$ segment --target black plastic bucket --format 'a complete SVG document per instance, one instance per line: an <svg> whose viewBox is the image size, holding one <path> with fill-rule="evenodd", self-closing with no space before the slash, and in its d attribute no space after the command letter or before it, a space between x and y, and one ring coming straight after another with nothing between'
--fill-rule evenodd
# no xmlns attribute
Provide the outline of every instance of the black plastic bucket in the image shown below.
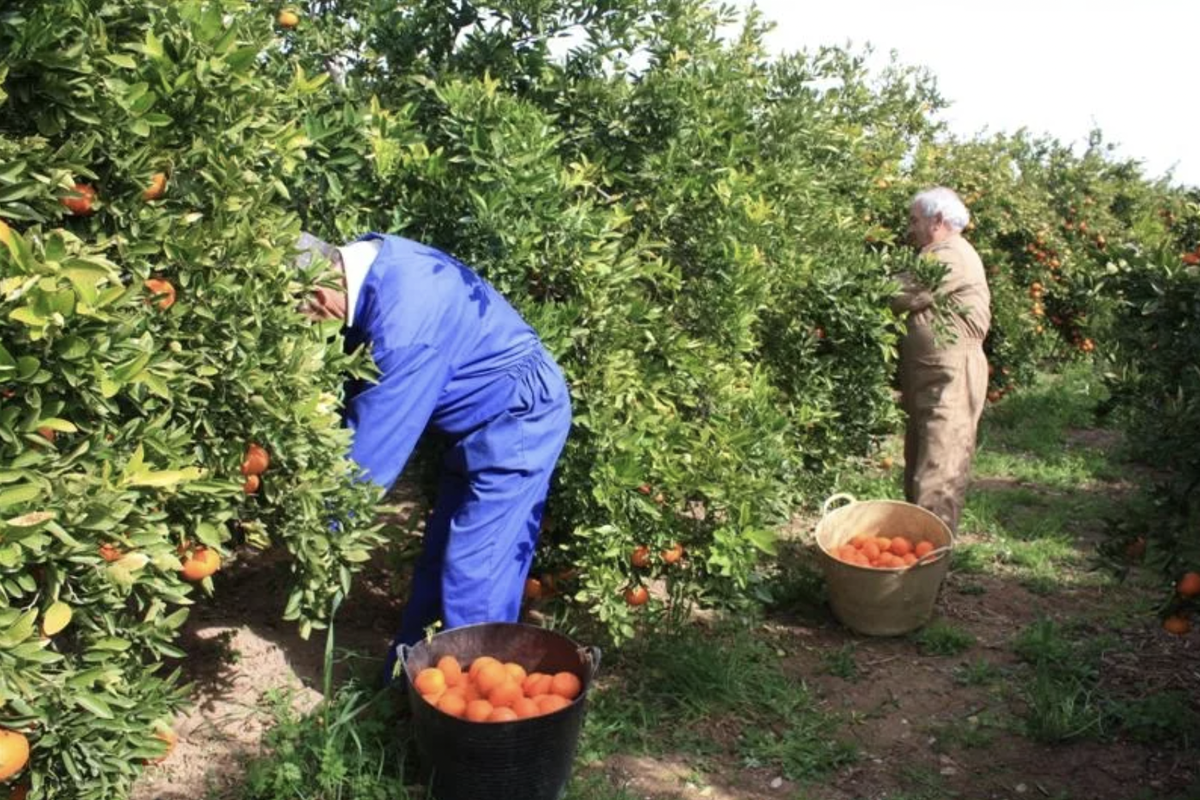
<svg viewBox="0 0 1200 800"><path fill-rule="evenodd" d="M562 634L533 626L513 623L487 623L451 629L411 647L400 645L397 656L403 666L412 713L415 740L424 763L431 770L432 796L438 800L559 800L565 793L585 713L587 694L600 664L600 649L581 646ZM574 672L582 683L582 692L568 707L546 715L508 722L474 723L445 714L421 698L412 682L421 669L433 666L445 655L455 656L465 668L475 658L486 655L523 666L528 672Z"/></svg>

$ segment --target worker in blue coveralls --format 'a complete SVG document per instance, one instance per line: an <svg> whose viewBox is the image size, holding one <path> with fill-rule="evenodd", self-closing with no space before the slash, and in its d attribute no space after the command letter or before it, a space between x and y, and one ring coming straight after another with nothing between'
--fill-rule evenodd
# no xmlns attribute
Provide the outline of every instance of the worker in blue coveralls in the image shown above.
<svg viewBox="0 0 1200 800"><path fill-rule="evenodd" d="M348 387L344 418L353 432L351 456L370 480L387 489L396 481L423 432L430 427L450 440L401 628L388 654L385 679L392 678L397 643L416 643L430 624L440 619L447 629L467 624L516 620L534 551L551 475L572 425L569 392L564 376L533 330L491 285L456 259L429 246L395 236L371 234L343 247L333 247L304 233L298 245L303 265L319 252L334 266L344 291L319 288L305 310L316 319L343 319L347 348L368 345L381 374L376 382L354 382Z"/></svg>

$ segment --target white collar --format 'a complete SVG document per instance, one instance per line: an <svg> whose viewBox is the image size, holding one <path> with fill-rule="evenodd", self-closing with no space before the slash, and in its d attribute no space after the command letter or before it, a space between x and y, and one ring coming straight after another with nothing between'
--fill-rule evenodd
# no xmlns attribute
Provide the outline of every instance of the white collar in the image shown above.
<svg viewBox="0 0 1200 800"><path fill-rule="evenodd" d="M353 326L354 315L362 285L370 269L382 246L382 240L371 239L352 243L337 248L341 257L346 282L347 296L346 327Z"/></svg>

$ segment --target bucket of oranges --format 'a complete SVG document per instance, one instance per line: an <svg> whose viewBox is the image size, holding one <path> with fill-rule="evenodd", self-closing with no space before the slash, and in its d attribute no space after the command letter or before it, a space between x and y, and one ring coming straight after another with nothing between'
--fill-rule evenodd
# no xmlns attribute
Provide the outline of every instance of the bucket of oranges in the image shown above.
<svg viewBox="0 0 1200 800"><path fill-rule="evenodd" d="M398 655L405 675L416 743L425 765L431 770L431 794L438 800L517 800L559 800L565 793L584 716L586 697L600 663L599 648L583 647L559 633L534 626L514 623L487 623L451 629L412 646L399 646Z"/></svg>
<svg viewBox="0 0 1200 800"><path fill-rule="evenodd" d="M924 625L932 616L938 592L948 570L954 541L950 529L938 516L916 505L894 500L858 501L848 494L837 494L826 500L814 535L827 583L831 609L839 621L856 632L876 636L904 635Z"/></svg>

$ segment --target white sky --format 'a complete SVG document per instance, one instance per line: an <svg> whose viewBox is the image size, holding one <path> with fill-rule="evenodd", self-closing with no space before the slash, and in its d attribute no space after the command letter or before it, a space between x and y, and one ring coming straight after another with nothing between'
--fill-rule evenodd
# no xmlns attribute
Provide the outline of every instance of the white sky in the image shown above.
<svg viewBox="0 0 1200 800"><path fill-rule="evenodd" d="M1097 125L1122 156L1141 160L1150 176L1158 177L1174 165L1174 182L1200 186L1200 62L1197 38L1200 34L1200 3L1195 0L1140 0L1133 2L1066 0L1008 0L1004 2L930 2L926 0L838 0L816 3L803 0L757 0L766 18L778 24L766 41L773 51L790 51L827 44L873 45L881 65L895 49L902 63L928 67L937 78L941 94L953 105L943 113L955 133L970 135L986 127L993 132L1028 128L1035 133L1048 133L1065 142L1085 143L1089 131ZM749 7L749 0L732 0L738 6Z"/></svg>

